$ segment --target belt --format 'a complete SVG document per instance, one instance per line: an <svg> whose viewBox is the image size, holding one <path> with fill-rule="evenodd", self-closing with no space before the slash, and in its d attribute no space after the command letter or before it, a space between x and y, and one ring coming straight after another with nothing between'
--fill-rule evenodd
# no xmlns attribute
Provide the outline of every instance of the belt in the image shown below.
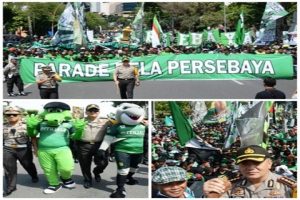
<svg viewBox="0 0 300 200"><path fill-rule="evenodd" d="M86 144L96 144L101 142L89 141L78 141L79 143Z"/></svg>
<svg viewBox="0 0 300 200"><path fill-rule="evenodd" d="M4 146L12 148L26 148L27 146L27 144L21 144L23 145L15 144L4 144Z"/></svg>
<svg viewBox="0 0 300 200"><path fill-rule="evenodd" d="M133 78L123 79L119 78L117 79L120 80L136 80Z"/></svg>

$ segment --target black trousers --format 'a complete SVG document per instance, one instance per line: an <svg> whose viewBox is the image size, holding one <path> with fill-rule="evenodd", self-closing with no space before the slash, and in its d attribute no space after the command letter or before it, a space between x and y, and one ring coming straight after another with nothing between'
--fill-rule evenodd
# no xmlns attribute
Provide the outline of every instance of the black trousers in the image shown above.
<svg viewBox="0 0 300 200"><path fill-rule="evenodd" d="M97 156L97 152L100 146L100 143L91 144L86 142L77 141L76 143L78 150L78 158L84 180L88 182L92 182L91 167L92 161L94 157L94 162L96 166L93 170L93 174L98 174L102 173L107 166L108 164L108 154L106 151L106 155L104 159L105 160L100 160Z"/></svg>
<svg viewBox="0 0 300 200"><path fill-rule="evenodd" d="M118 170L119 169L134 168L138 168L138 164L140 164L142 162L143 154L131 154L123 152L115 151L115 156Z"/></svg>
<svg viewBox="0 0 300 200"><path fill-rule="evenodd" d="M19 91L19 92L23 92L24 90L24 85L22 80L20 76L21 75L17 75L7 79L7 92L9 93L13 93L13 90L14 84L16 85Z"/></svg>
<svg viewBox="0 0 300 200"><path fill-rule="evenodd" d="M3 154L3 163L4 167L7 192L9 192L15 189L16 188L17 176L17 159L23 167L28 173L32 178L38 177L37 176L37 171L34 163L33 162L33 156L31 148L31 146L30 146L26 148L16 148L4 147Z"/></svg>
<svg viewBox="0 0 300 200"><path fill-rule="evenodd" d="M121 99L133 99L133 92L135 84L135 80L133 79L128 80L124 80L118 79L119 83L119 88Z"/></svg>
<svg viewBox="0 0 300 200"><path fill-rule="evenodd" d="M45 88L40 88L40 95L41 99L57 99L59 98L58 93L58 88L49 89Z"/></svg>

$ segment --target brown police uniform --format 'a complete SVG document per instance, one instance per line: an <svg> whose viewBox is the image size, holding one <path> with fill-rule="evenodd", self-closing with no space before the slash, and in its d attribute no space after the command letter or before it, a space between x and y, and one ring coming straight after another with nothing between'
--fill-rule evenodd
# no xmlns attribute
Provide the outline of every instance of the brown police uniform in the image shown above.
<svg viewBox="0 0 300 200"><path fill-rule="evenodd" d="M33 164L33 159L32 148L28 137L26 134L26 125L21 120L13 125L6 122L3 126L3 162L5 174L5 179L7 182L7 186L4 196L8 195L16 189L17 173L17 159L31 177L33 182L37 182L38 180L37 172L34 162ZM21 114L21 110L16 107L10 106L4 109L4 115L15 114Z"/></svg>
<svg viewBox="0 0 300 200"><path fill-rule="evenodd" d="M268 178L256 189L255 188L246 178L242 178L233 183L232 189L225 193L222 197L227 198L225 197L234 198L291 198L292 196L292 190L287 184L279 183L278 180L281 176L273 173L269 172Z"/></svg>
<svg viewBox="0 0 300 200"><path fill-rule="evenodd" d="M114 71L116 77L119 82L118 87L119 87L120 95L122 99L132 99L133 97L133 91L135 86L136 80L137 74L138 76L138 71L136 67L129 65L131 66L124 66L123 64L117 67L116 66L115 73ZM127 57L122 60L123 62L128 61L129 63L129 59Z"/></svg>

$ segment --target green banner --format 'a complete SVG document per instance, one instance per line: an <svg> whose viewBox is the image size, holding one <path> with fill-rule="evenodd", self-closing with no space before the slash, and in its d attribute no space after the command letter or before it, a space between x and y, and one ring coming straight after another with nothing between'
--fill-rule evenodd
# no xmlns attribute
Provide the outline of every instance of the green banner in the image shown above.
<svg viewBox="0 0 300 200"><path fill-rule="evenodd" d="M163 79L174 80L178 79L185 80L193 80L216 79L222 80L245 79L254 79L268 77L272 77L278 79L291 79L293 76L293 66L292 57L289 55L271 54L265 55L241 54L234 54L230 55L218 54L167 54L159 56L151 55L152 56L135 57L131 59L131 65L138 66L141 80L154 80ZM113 72L116 66L122 63L116 59L99 61L91 63L73 62L62 59L49 60L51 59L23 58L20 64L21 66L20 71L22 78L25 83L31 83L35 82L35 78L41 71L41 67L45 65L50 65L53 71L57 72L62 78L64 82L68 82L109 81L113 80Z"/></svg>

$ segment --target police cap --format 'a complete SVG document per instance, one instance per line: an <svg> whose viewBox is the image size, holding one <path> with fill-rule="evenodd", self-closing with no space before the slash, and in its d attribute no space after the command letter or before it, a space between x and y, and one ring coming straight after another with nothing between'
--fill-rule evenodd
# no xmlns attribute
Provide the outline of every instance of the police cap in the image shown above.
<svg viewBox="0 0 300 200"><path fill-rule="evenodd" d="M20 108L16 106L8 106L4 108L4 114L21 114L22 112L21 108Z"/></svg>
<svg viewBox="0 0 300 200"><path fill-rule="evenodd" d="M249 146L244 147L240 148L237 152L237 155L236 164L238 164L244 161L249 160L260 162L263 162L266 158L270 158L270 154L263 148L259 146L255 145L251 145Z"/></svg>
<svg viewBox="0 0 300 200"><path fill-rule="evenodd" d="M129 57L126 56L122 58L122 62L129 62L130 61Z"/></svg>
<svg viewBox="0 0 300 200"><path fill-rule="evenodd" d="M96 109L100 110L99 106L95 104L90 104L86 107L86 111L89 111L91 109Z"/></svg>

